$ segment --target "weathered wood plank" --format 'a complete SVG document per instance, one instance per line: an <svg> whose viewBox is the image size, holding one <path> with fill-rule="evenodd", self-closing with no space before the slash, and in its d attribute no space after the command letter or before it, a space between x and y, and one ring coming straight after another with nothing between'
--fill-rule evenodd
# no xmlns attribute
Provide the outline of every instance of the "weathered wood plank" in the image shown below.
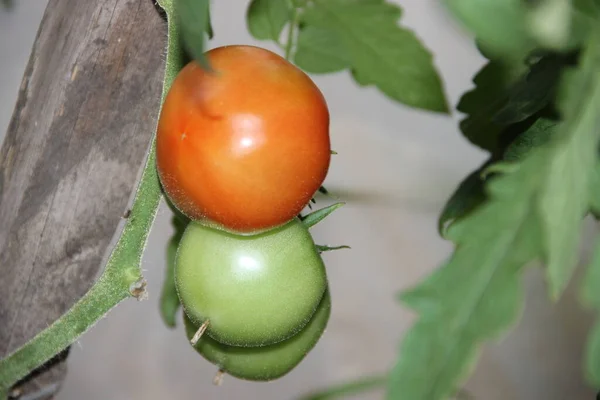
<svg viewBox="0 0 600 400"><path fill-rule="evenodd" d="M0 153L0 357L7 355L55 320L86 292L98 274L133 190L155 127L161 91L166 27L151 0L51 0L48 5L22 83L16 108ZM59 363L49 371L34 378L23 390L30 393L61 381L65 366Z"/></svg>

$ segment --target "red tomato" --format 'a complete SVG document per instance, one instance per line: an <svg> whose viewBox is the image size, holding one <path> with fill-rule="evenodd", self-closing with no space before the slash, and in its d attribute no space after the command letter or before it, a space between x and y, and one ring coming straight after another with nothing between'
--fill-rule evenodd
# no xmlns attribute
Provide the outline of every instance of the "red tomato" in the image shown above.
<svg viewBox="0 0 600 400"><path fill-rule="evenodd" d="M228 230L240 233L251 233L265 230L284 224L299 213L322 184L328 171L330 160L329 113L322 93L306 74L280 56L267 50L251 46L234 45L217 48L205 53L214 72L205 71L195 62L191 62L180 71L166 97L160 117L157 135L157 166L162 185L174 205L193 220L208 219Z"/></svg>

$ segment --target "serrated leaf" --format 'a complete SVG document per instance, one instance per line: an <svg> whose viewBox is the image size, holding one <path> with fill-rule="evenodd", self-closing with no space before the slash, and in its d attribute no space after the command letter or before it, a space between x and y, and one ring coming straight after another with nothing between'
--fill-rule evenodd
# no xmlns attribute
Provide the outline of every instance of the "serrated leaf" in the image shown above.
<svg viewBox="0 0 600 400"><path fill-rule="evenodd" d="M481 168L473 172L462 181L445 205L438 220L438 231L441 236L445 237L452 223L467 215L485 201L484 181L481 176Z"/></svg>
<svg viewBox="0 0 600 400"><path fill-rule="evenodd" d="M316 74L336 72L350 67L350 59L347 51L344 46L344 42L335 31L319 27L309 25L301 29L298 35L295 55L294 60L295 64L307 72Z"/></svg>
<svg viewBox="0 0 600 400"><path fill-rule="evenodd" d="M460 123L461 130L470 142L482 148L494 152L497 148L500 134L505 126L494 121L494 116L498 109L502 108L508 97L508 93L513 84L527 71L526 65L520 62L514 63L508 63L497 61L490 61L476 74L473 80L475 88L463 95L457 106L457 110L468 115Z"/></svg>
<svg viewBox="0 0 600 400"><path fill-rule="evenodd" d="M545 55L529 67L524 64L491 61L474 77L475 89L463 95L457 107L459 111L467 114L466 118L461 121L460 127L465 136L474 144L491 152L498 151L502 144L502 137L509 125L523 122L550 104L556 92L561 72L571 62L570 57L559 55Z"/></svg>
<svg viewBox="0 0 600 400"><path fill-rule="evenodd" d="M336 210L346 203L339 202L323 208L312 212L300 218L304 225L308 228L312 227L324 219Z"/></svg>
<svg viewBox="0 0 600 400"><path fill-rule="evenodd" d="M328 30L335 33L341 41L349 59L353 73L361 84L377 86L381 91L394 100L410 106L440 112L447 112L448 108L439 76L434 67L431 53L425 48L411 31L397 25L401 12L400 7L380 0L363 1L359 0L315 0L303 11L302 20L304 25Z"/></svg>
<svg viewBox="0 0 600 400"><path fill-rule="evenodd" d="M346 245L335 246L321 245L315 245L319 253L330 251L333 251L343 249L351 249L351 247Z"/></svg>
<svg viewBox="0 0 600 400"><path fill-rule="evenodd" d="M284 27L290 21L292 14L292 8L289 0L253 0L250 4L247 11L246 18L248 28L253 37L259 40L272 40L278 43Z"/></svg>
<svg viewBox="0 0 600 400"><path fill-rule="evenodd" d="M210 22L209 10L210 0L173 0L182 42L187 53L205 69L210 69L210 66L204 54L206 37L212 30Z"/></svg>
<svg viewBox="0 0 600 400"><path fill-rule="evenodd" d="M539 222L534 211L534 195L540 184L539 166L545 159L535 155L527 158L516 172L492 179L487 187L488 201L473 211L468 217L456 222L451 231L451 238L456 244L455 252L448 262L417 287L403 293L401 299L420 314L418 321L405 337L401 346L399 361L392 374L388 398L396 400L435 400L447 398L464 378L475 360L481 342L496 335L515 320L521 307L523 294L520 285L520 273L524 265L535 258L541 252Z"/></svg>
<svg viewBox="0 0 600 400"><path fill-rule="evenodd" d="M552 298L558 298L570 279L577 260L582 219L589 209L590 187L597 160L597 152L600 133L600 60L600 41L594 35L586 49L579 68L564 80L564 95L561 102L561 108L564 121L558 126L557 139L550 151L552 152L543 189L540 195L540 210L545 236L544 242L547 266L547 278Z"/></svg>

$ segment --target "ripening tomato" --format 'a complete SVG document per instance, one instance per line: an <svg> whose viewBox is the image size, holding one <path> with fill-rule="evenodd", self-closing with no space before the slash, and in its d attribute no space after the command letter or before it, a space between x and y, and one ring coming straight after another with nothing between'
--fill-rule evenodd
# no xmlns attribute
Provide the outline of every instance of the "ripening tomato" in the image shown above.
<svg viewBox="0 0 600 400"><path fill-rule="evenodd" d="M238 233L254 233L285 224L301 211L324 181L330 164L329 112L322 93L305 73L275 53L254 46L234 45L214 49L205 53L213 72L204 71L195 61L186 65L176 77L165 99L158 125L156 148L158 173L165 191L177 208L193 220L210 219L225 229Z"/></svg>
<svg viewBox="0 0 600 400"><path fill-rule="evenodd" d="M297 217L287 224L256 235L239 235L209 227L197 221L188 224L179 245L175 266L175 284L183 309L196 326L208 321L208 328L205 333L221 343L237 346L261 346L280 342L294 335L308 323L317 308L327 287L327 279L324 265L307 228Z"/></svg>
<svg viewBox="0 0 600 400"><path fill-rule="evenodd" d="M194 347L202 356L228 374L242 379L258 381L267 381L276 379L288 373L302 361L319 340L325 330L330 316L331 302L329 291L326 291L316 311L308 324L299 332L287 340L271 345L259 347L236 347L223 344L207 336L203 336ZM191 339L199 327L193 324L184 313L184 319L187 337Z"/></svg>

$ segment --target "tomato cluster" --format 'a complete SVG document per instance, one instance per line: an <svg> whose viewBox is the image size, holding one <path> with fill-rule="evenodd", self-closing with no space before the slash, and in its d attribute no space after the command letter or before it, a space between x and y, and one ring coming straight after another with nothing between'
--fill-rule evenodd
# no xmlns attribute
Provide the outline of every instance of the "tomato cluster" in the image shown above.
<svg viewBox="0 0 600 400"><path fill-rule="evenodd" d="M307 75L283 58L267 50L251 46L224 46L205 53L212 70L204 69L194 61L186 65L176 77L165 99L159 121L156 144L157 168L164 191L175 208L191 220L180 241L176 256L174 277L179 299L183 307L187 334L197 351L223 371L243 379L270 380L282 376L295 367L318 341L328 322L331 304L324 264L307 227L298 216L322 184L328 170L331 157L328 108L320 91Z"/></svg>

